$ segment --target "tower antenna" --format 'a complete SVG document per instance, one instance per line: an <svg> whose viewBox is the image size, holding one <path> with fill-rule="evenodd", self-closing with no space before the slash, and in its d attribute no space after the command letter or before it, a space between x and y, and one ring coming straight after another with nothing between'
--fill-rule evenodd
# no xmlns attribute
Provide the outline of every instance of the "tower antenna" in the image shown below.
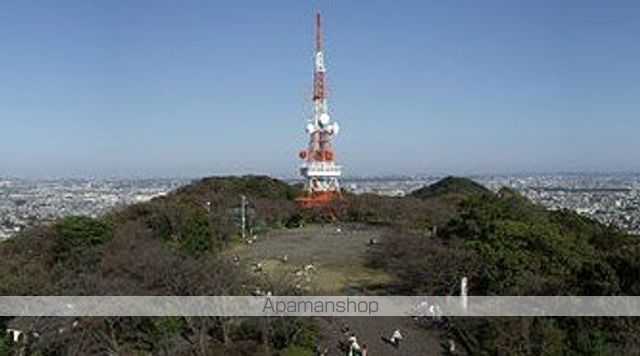
<svg viewBox="0 0 640 356"><path fill-rule="evenodd" d="M302 160L300 172L305 181L304 195L297 199L301 207L308 208L323 206L340 196L339 178L341 174L341 167L334 163L335 156L333 148L333 137L338 133L339 129L337 122L333 122L329 114L326 93L326 70L324 58L322 19L320 11L315 10L314 30L315 44L313 86L313 110L311 118L307 122L306 131L309 136L309 143L307 149L301 151L299 155Z"/></svg>

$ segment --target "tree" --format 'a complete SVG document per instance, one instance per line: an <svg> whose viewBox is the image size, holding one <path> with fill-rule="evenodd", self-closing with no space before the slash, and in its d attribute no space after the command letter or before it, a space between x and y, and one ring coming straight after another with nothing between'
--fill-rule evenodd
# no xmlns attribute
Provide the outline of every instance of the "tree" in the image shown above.
<svg viewBox="0 0 640 356"><path fill-rule="evenodd" d="M111 227L106 223L100 220L85 216L68 216L59 221L54 225L54 229L58 235L58 239L62 248L72 248L97 245L101 244L107 241L111 234Z"/></svg>
<svg viewBox="0 0 640 356"><path fill-rule="evenodd" d="M8 321L8 317L0 317L0 356L6 356L10 355L11 347L9 335L6 332L6 322Z"/></svg>
<svg viewBox="0 0 640 356"><path fill-rule="evenodd" d="M182 248L188 252L196 254L208 251L211 251L214 244L211 223L206 213L201 210L196 210L188 217L181 228L180 235L180 244Z"/></svg>

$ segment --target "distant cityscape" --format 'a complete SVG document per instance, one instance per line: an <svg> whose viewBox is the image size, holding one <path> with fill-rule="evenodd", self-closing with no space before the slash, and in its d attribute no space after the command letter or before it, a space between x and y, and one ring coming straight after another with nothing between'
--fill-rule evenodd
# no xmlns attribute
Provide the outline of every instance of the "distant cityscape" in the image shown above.
<svg viewBox="0 0 640 356"><path fill-rule="evenodd" d="M501 187L506 187L516 190L534 202L542 205L552 210L565 209L572 210L606 224L612 224L633 234L640 235L640 174L536 174L532 175L498 175L476 176L469 177L479 183L494 191L498 191ZM425 185L433 183L442 178L435 176L425 177L369 178L358 179L345 182L345 188L357 194L366 193L371 193L394 196L402 196Z"/></svg>
<svg viewBox="0 0 640 356"><path fill-rule="evenodd" d="M147 201L154 197L162 195L189 181L185 180L158 179L100 180L69 179L49 180L34 180L8 179L0 179L0 240L11 236L27 227L40 223L50 222L60 217L68 215L80 215L97 216L117 206Z"/></svg>
<svg viewBox="0 0 640 356"><path fill-rule="evenodd" d="M117 206L147 201L188 183L190 179L136 179L114 180L64 179L56 180L27 180L0 178L0 240L5 239L26 228L36 224L50 222L62 216L79 214L97 216ZM506 186L518 191L533 201L551 209L569 209L607 224L613 224L633 234L640 234L640 174L560 174L546 175L511 175L473 176L472 179L494 191ZM413 176L409 177L371 177L344 179L343 188L356 194L371 193L393 196L403 196L416 189L439 180L442 176Z"/></svg>

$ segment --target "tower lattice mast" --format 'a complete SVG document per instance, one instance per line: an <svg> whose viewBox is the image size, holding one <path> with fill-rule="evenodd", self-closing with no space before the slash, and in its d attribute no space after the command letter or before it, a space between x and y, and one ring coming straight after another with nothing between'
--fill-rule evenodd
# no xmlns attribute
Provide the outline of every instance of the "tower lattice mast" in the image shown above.
<svg viewBox="0 0 640 356"><path fill-rule="evenodd" d="M304 195L297 200L304 207L310 208L324 205L340 195L339 177L341 176L341 167L334 163L335 156L332 143L333 138L339 131L339 125L331 119L328 110L326 91L326 69L324 61L323 44L323 36L320 12L315 13L315 57L313 98L313 113L306 126L306 131L309 136L309 144L306 150L300 151L300 157L303 161L300 168L300 172L305 181Z"/></svg>

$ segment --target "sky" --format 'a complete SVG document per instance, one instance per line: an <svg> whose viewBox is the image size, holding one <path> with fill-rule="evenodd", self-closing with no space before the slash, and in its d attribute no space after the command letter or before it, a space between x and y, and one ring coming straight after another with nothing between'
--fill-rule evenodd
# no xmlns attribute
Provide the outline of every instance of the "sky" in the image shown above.
<svg viewBox="0 0 640 356"><path fill-rule="evenodd" d="M320 7L324 16L330 111L342 128L335 142L337 159L346 175L463 174L534 172L575 172L640 171L640 1L539 0L535 1L320 0L224 1L123 1L58 1L10 0L0 2L0 176L37 177L177 177L254 173L293 178L298 170L297 152L307 144L303 125L311 113L313 10Z"/></svg>

